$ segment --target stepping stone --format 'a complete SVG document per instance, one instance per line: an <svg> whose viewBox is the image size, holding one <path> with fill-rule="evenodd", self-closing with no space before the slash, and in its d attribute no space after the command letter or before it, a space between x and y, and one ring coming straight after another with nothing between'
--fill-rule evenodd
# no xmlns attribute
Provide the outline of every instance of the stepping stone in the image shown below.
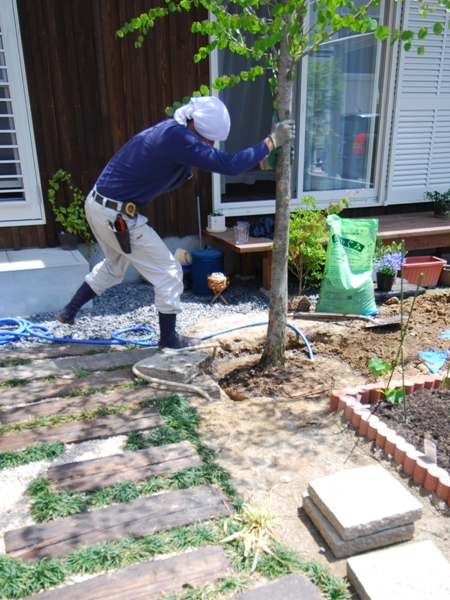
<svg viewBox="0 0 450 600"><path fill-rule="evenodd" d="M216 486L201 486L193 488L168 492L94 510L42 524L28 526L5 533L5 551L13 557L28 560L60 556L80 546L97 544L101 542L111 541L128 536L139 537L165 530L229 515L232 511L225 497Z"/></svg>
<svg viewBox="0 0 450 600"><path fill-rule="evenodd" d="M58 441L66 443L76 443L96 439L101 439L124 434L130 431L142 431L163 426L165 422L155 407L145 408L92 419L70 422L59 426L43 427L0 436L0 451L9 451L18 450L37 443L50 443Z"/></svg>
<svg viewBox="0 0 450 600"><path fill-rule="evenodd" d="M211 358L209 354L192 351L181 353L168 353L160 352L142 360L134 365L141 373L149 377L166 380L179 383L188 383L196 376L202 373L205 367L211 362Z"/></svg>
<svg viewBox="0 0 450 600"><path fill-rule="evenodd" d="M298 574L291 574L275 580L265 585L263 585L237 596L235 600L321 600L323 597L318 590L305 576Z"/></svg>
<svg viewBox="0 0 450 600"><path fill-rule="evenodd" d="M37 596L32 596L25 600L37 599L44 600L98 600L102 598L112 600L137 600L158 597L169 592L176 593L184 591L189 587L199 587L231 574L233 570L230 562L221 547L207 547L163 560L153 561L127 567L119 571L97 576L84 582L59 588L41 593Z"/></svg>
<svg viewBox="0 0 450 600"><path fill-rule="evenodd" d="M371 553L361 556L350 558L347 562L347 576L358 594L361 600L387 600L393 598L397 600L444 600L450 598L450 565L436 546L430 540L418 543Z"/></svg>
<svg viewBox="0 0 450 600"><path fill-rule="evenodd" d="M85 492L113 485L120 482L141 481L147 478L185 469L189 469L204 464L190 442L185 441L178 443L132 452L127 452L120 454L89 460L52 466L48 469L48 477L60 487L74 491Z"/></svg>
<svg viewBox="0 0 450 600"><path fill-rule="evenodd" d="M410 524L421 518L423 508L419 501L409 492L387 471L379 465L372 465L356 469L346 470L312 481L308 486L308 493L310 498L334 528L343 540L351 540L361 536L367 536L388 529Z"/></svg>
<svg viewBox="0 0 450 600"><path fill-rule="evenodd" d="M341 558L393 544L410 540L414 534L414 524L409 524L384 530L373 534L360 536L350 540L343 540L336 530L329 522L306 493L303 496L303 507L306 513L314 524L330 548L336 558Z"/></svg>

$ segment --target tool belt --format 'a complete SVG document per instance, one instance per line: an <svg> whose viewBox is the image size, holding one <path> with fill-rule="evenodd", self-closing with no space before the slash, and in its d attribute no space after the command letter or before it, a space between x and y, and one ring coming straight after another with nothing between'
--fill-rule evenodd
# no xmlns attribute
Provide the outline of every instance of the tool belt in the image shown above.
<svg viewBox="0 0 450 600"><path fill-rule="evenodd" d="M118 212L124 212L128 216L132 218L135 216L137 208L135 204L131 202L119 202L105 198L99 194L95 190L94 195L94 200L99 204L105 207L110 208Z"/></svg>

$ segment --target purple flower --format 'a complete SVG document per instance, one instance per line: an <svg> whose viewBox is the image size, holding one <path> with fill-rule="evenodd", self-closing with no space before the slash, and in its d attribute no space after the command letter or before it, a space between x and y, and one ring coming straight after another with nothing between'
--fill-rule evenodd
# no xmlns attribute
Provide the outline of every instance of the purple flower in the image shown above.
<svg viewBox="0 0 450 600"><path fill-rule="evenodd" d="M376 271L382 274L391 275L396 275L401 268L402 262L402 252L396 252L392 253L385 254L378 259L374 261L374 266Z"/></svg>

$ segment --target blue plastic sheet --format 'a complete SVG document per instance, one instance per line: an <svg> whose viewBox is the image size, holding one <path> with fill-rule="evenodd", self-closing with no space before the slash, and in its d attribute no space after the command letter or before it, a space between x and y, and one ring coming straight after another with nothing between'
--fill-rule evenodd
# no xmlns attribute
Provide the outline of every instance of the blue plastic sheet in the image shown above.
<svg viewBox="0 0 450 600"><path fill-rule="evenodd" d="M430 348L430 350L428 351L419 352L418 354L421 359L424 360L425 364L431 373L435 374L444 366L447 356L447 351L436 351Z"/></svg>
<svg viewBox="0 0 450 600"><path fill-rule="evenodd" d="M445 339L450 339L450 330L445 330L440 336L440 338Z"/></svg>

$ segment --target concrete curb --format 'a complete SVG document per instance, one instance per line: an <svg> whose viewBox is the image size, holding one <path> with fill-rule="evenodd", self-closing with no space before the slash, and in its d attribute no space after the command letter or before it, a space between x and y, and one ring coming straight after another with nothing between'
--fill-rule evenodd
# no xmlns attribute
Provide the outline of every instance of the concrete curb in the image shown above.
<svg viewBox="0 0 450 600"><path fill-rule="evenodd" d="M392 457L396 464L401 465L405 474L410 475L416 485L423 485L427 491L434 492L438 499L445 501L450 508L450 474L444 469L440 468L434 463L426 459L425 455L410 444L384 423L364 405L377 403L380 399L382 394L381 390L382 384L373 383L357 387L332 390L330 397L330 411L342 411L345 418L358 430L358 434L372 440L376 446ZM419 389L438 389L446 376L439 374L411 378L405 379L405 390L408 395ZM390 387L397 389L402 387L402 381L391 381Z"/></svg>

